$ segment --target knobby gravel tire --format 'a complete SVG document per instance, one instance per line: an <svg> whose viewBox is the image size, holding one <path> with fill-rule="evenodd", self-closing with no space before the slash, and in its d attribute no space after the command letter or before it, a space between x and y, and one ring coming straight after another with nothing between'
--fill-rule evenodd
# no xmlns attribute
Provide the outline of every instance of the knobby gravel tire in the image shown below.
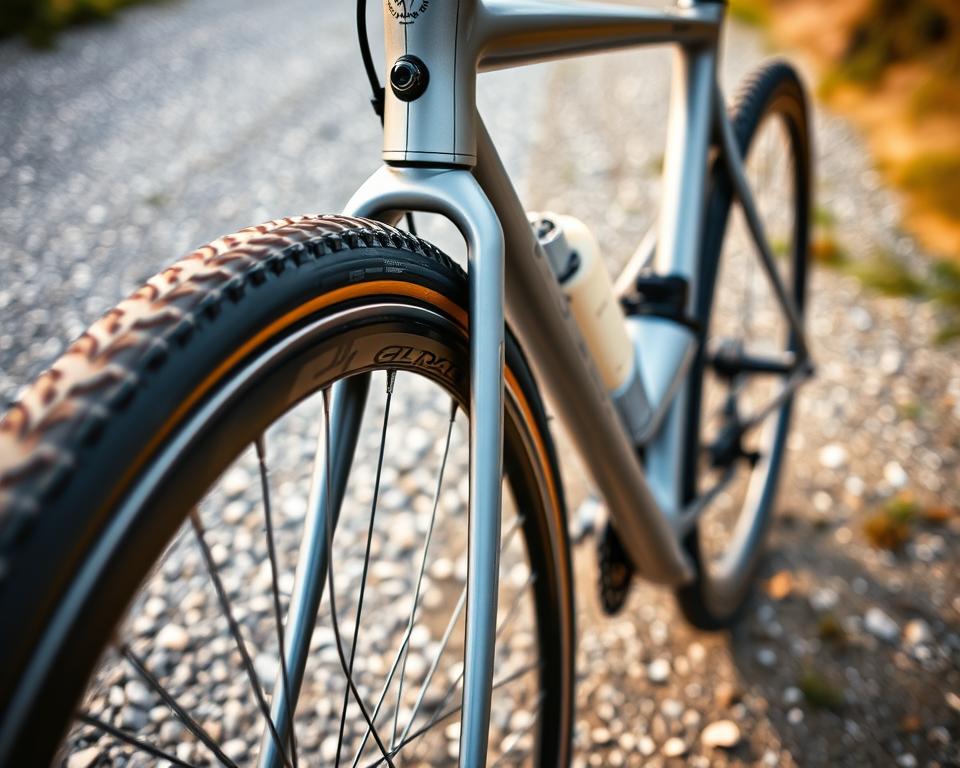
<svg viewBox="0 0 960 768"><path fill-rule="evenodd" d="M334 216L283 218L227 236L197 250L160 273L94 324L18 398L0 424L0 765L43 765L51 760L94 665L139 584L201 494L250 440L250 434L317 389L331 362L318 369L307 348L297 348L234 400L246 409L228 418L214 414L189 445L178 447L188 421L200 419L205 407L229 390L236 372L318 321L369 304L427 308L445 320L437 326L402 329L457 356L455 365L425 365L433 358L425 354L395 365L419 370L468 402L467 281L463 270L428 242L374 221ZM506 346L505 467L517 504L525 507L524 533L529 560L546 574L534 585L542 665L541 681L550 688L542 713L543 765L566 764L569 758L573 705L573 616L571 570L560 477L541 399L518 345L509 333Z"/></svg>
<svg viewBox="0 0 960 768"><path fill-rule="evenodd" d="M731 117L734 132L742 157L746 157L759 127L769 118L782 119L788 138L792 162L796 224L789 260L791 284L787 286L802 315L806 294L812 171L809 108L803 85L796 71L787 62L775 61L760 68L743 83ZM758 512L759 520L745 566L740 570L734 584L724 585L722 599L703 561L699 531L695 528L684 540L696 567L696 579L676 592L678 603L686 618L696 627L709 630L724 628L736 620L749 593L775 501L775 492L771 492ZM704 232L704 243L695 309L697 319L704 331L709 327L727 227L735 194L721 157L716 157L713 162ZM682 480L686 504L697 498L702 389L706 360L701 349L692 366L687 389L685 451ZM792 403L791 397L780 411L779 435L772 448L771 470L774 491L782 465Z"/></svg>

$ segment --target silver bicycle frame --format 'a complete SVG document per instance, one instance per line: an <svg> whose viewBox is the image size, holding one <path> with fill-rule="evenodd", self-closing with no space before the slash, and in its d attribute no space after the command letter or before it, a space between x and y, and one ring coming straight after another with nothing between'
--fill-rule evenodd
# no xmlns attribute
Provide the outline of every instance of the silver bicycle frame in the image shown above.
<svg viewBox="0 0 960 768"><path fill-rule="evenodd" d="M355 193L344 213L396 223L405 211L441 213L456 225L467 243L470 296L471 413L468 588L463 707L460 742L461 766L485 765L497 610L503 426L502 422L504 321L510 323L606 503L614 525L638 572L650 581L675 586L690 581L693 567L679 541L698 508L684 509L680 473L684 448L683 385L674 395L662 427L646 448L646 472L615 410L476 107L476 76L480 72L583 54L652 44L675 43L662 202L655 251L632 263L617 285L630 286L640 261L653 259L658 271L684 276L690 285L690 313L697 285L711 137L716 136L768 276L803 349L797 311L779 279L744 175L743 165L716 80L717 52L724 2L684 0L668 11L557 0L383 0L387 72L401 56L416 57L429 73L427 88L416 100L402 100L392 90L387 76L383 154L386 163ZM316 616L317 592L309 602L291 604L287 655L294 701L302 678L301 658ZM286 732L285 695L282 691L274 699L273 714L279 733ZM260 765L280 765L274 746L265 740ZM328 515L322 491L314 494L315 515ZM334 401L356 404L365 394L343 392ZM657 359L641 359L643 367L658 366ZM344 415L334 412L331 420L341 424Z"/></svg>

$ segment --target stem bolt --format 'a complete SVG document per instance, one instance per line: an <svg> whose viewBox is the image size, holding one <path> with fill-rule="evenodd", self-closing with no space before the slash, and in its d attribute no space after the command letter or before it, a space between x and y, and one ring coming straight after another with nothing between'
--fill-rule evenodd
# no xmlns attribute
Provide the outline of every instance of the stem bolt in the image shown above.
<svg viewBox="0 0 960 768"><path fill-rule="evenodd" d="M390 80L391 88L396 97L403 101L412 101L420 97L426 90L429 80L429 72L423 61L416 56L404 55L397 59L390 71Z"/></svg>

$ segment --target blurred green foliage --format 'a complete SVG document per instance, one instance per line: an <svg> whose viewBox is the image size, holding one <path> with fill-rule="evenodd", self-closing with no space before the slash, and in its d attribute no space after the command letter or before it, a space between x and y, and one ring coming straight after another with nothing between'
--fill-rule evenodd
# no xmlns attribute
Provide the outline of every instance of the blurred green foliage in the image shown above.
<svg viewBox="0 0 960 768"><path fill-rule="evenodd" d="M21 35L27 38L34 45L44 47L52 44L60 30L71 25L102 21L110 18L121 9L144 0L1 0L0 5L0 38Z"/></svg>
<svg viewBox="0 0 960 768"><path fill-rule="evenodd" d="M912 531L912 524L921 509L910 496L898 496L889 501L865 520L863 526L864 532L869 542L875 547L892 551L898 551L909 541Z"/></svg>
<svg viewBox="0 0 960 768"><path fill-rule="evenodd" d="M844 703L844 691L837 686L818 670L811 668L804 671L799 678L797 685L806 699L813 707L833 710L835 711L841 709Z"/></svg>

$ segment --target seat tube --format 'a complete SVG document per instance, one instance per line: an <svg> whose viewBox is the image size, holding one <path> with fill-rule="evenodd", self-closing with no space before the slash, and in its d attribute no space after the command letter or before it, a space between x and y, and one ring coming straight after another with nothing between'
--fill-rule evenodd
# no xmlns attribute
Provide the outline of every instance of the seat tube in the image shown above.
<svg viewBox="0 0 960 768"><path fill-rule="evenodd" d="M708 156L716 78L716 47L712 45L677 46L673 55L673 73L664 168L662 203L655 263L658 273L680 275L689 282L687 313L693 314L697 295L707 194ZM660 435L647 446L647 470L651 489L662 510L681 510L684 502L681 467L684 455L686 388L686 381L678 389ZM723 14L723 5L718 3L695 3L700 9L713 10L718 15Z"/></svg>

